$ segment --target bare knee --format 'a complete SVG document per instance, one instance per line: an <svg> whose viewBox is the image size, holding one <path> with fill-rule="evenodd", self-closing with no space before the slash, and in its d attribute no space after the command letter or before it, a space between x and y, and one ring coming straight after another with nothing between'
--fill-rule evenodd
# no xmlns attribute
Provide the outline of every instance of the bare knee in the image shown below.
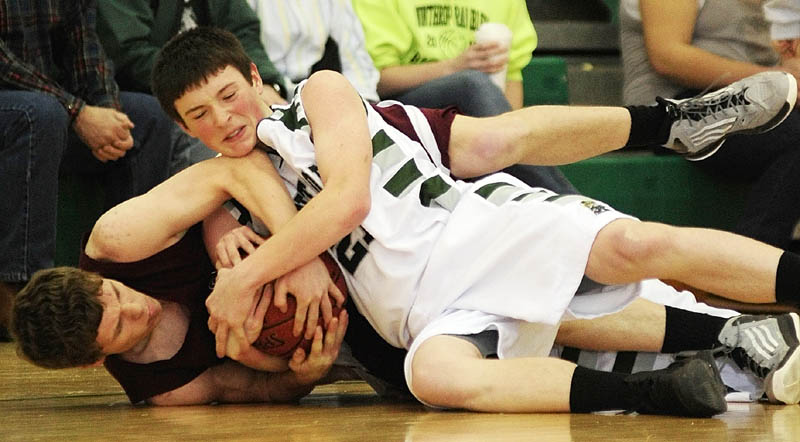
<svg viewBox="0 0 800 442"><path fill-rule="evenodd" d="M590 253L586 274L591 278L601 283L610 284L626 283L649 277L648 271L650 263L662 256L668 251L672 244L671 237L674 228L663 224L630 220L618 220L603 228L598 235Z"/></svg>
<svg viewBox="0 0 800 442"><path fill-rule="evenodd" d="M462 178L474 177L496 172L516 163L515 156L515 146L509 142L510 138L503 130L497 130L503 127L497 123L495 117L477 118L458 115L453 123L448 151L450 159L450 168L453 175Z"/></svg>
<svg viewBox="0 0 800 442"><path fill-rule="evenodd" d="M442 351L441 342L435 342L436 338L432 338L418 349L412 362L411 391L421 401L430 405L448 408L469 408L473 398L479 396L479 392L474 386L463 374L464 366L455 359L446 351ZM459 339L451 337L443 337L447 339Z"/></svg>

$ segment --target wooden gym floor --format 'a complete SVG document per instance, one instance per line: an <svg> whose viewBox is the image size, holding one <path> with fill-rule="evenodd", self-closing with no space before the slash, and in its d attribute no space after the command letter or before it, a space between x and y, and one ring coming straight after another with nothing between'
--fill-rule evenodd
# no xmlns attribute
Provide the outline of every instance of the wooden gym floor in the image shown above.
<svg viewBox="0 0 800 442"><path fill-rule="evenodd" d="M526 440L557 441L606 441L617 440L640 441L800 441L800 407L756 404L730 404L729 411L715 418L695 419L654 416L603 414L584 415L556 414L492 414L432 411L414 402L395 402L379 399L365 383L346 382L318 388L298 405L277 405L263 404L172 407L131 406L113 379L102 369L41 370L16 358L13 344L1 343L0 348L0 441L66 440L77 441L147 440L152 441L193 440L366 441L501 441Z"/></svg>

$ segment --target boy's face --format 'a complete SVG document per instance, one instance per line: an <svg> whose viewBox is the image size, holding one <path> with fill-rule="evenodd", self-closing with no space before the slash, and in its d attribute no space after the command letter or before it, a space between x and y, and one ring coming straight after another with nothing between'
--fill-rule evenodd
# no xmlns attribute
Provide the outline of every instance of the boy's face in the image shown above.
<svg viewBox="0 0 800 442"><path fill-rule="evenodd" d="M257 123L272 112L260 96L263 86L255 65L251 64L251 79L246 79L236 68L229 66L211 76L200 86L187 92L174 102L175 109L183 119L182 128L190 135L199 139L211 149L226 156L239 157L248 154L254 147L257 141L256 132Z"/></svg>
<svg viewBox="0 0 800 442"><path fill-rule="evenodd" d="M162 310L161 304L155 299L132 289L117 281L104 278L100 291L99 298L104 307L96 341L105 355L120 354L144 345L148 342L150 335L157 324Z"/></svg>

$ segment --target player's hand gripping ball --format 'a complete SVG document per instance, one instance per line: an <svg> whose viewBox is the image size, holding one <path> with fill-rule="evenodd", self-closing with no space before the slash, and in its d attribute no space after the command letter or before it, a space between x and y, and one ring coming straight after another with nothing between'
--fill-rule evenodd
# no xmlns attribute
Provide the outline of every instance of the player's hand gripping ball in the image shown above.
<svg viewBox="0 0 800 442"><path fill-rule="evenodd" d="M285 313L273 305L269 306L265 315L262 332L252 345L257 349L270 355L286 358L291 357L296 348L303 348L308 355L313 340L305 339L303 332L300 336L293 336L294 319L296 308L296 299L292 296L287 296L287 309ZM325 252L320 257L328 269L332 280L343 295L346 303L348 296L348 291L345 280L338 263ZM334 299L330 298L332 306L333 317L337 317L343 307L336 306ZM318 322L324 328L323 319L321 313Z"/></svg>

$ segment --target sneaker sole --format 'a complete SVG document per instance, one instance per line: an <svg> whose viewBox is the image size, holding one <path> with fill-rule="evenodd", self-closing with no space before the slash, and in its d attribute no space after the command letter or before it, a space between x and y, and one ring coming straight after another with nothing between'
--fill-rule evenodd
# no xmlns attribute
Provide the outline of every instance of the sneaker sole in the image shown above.
<svg viewBox="0 0 800 442"><path fill-rule="evenodd" d="M758 127L734 132L729 135L748 134L757 134L766 132L776 127L786 119L793 109L797 99L797 82L793 75L785 73L790 83L789 93L785 102L778 114L766 123ZM685 159L689 161L700 161L706 159L716 153L724 143L725 138L712 145L708 146L694 153L685 155Z"/></svg>
<svg viewBox="0 0 800 442"><path fill-rule="evenodd" d="M770 402L785 404L797 404L800 400L800 347L795 346L793 353L777 368L767 375L765 379L766 392ZM794 313L789 313L796 336L800 336L800 316Z"/></svg>

